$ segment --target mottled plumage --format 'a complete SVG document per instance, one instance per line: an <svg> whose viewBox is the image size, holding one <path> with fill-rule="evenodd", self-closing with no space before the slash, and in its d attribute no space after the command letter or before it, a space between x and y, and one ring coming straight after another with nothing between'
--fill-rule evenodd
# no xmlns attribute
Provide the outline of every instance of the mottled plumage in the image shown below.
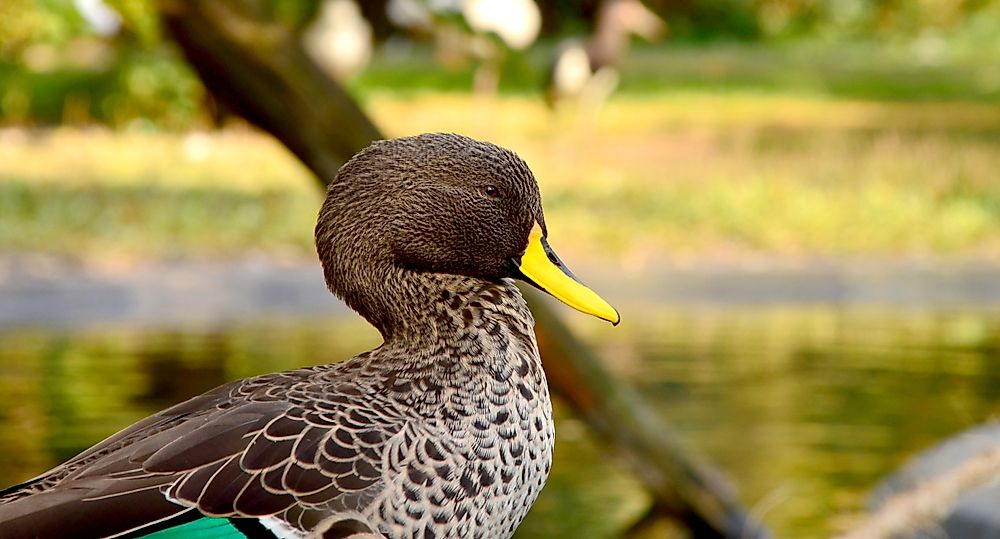
<svg viewBox="0 0 1000 539"><path fill-rule="evenodd" d="M331 186L316 229L317 245L330 288L377 327L386 340L380 347L344 362L235 381L138 422L45 474L0 493L0 538L9 539L32 537L510 537L542 489L551 465L554 436L549 396L533 333L533 319L512 278L535 222L544 227L537 187L526 165L510 151L455 135L425 135L374 144L345 165Z"/></svg>

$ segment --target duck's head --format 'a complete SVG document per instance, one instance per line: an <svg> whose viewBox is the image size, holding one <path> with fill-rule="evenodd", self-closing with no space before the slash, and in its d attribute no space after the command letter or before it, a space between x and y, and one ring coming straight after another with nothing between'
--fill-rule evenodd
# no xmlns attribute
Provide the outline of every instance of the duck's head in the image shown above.
<svg viewBox="0 0 1000 539"><path fill-rule="evenodd" d="M509 278L522 279L579 310L617 324L620 316L607 302L579 282L550 248L537 183L525 162L508 149L454 134L426 134L378 142L355 155L340 171L331 184L316 227L316 243L329 288L378 326L369 304L391 304L393 298L379 295L391 294L398 268L419 274L448 274L493 281Z"/></svg>

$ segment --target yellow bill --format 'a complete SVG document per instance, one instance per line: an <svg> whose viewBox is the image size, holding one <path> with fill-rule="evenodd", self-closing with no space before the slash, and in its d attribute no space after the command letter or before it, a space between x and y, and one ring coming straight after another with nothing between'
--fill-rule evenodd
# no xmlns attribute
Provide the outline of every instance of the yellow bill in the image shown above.
<svg viewBox="0 0 1000 539"><path fill-rule="evenodd" d="M579 282L554 253L543 236L540 227L536 222L529 235L529 242L518 268L530 283L570 306L580 311L608 321L616 326L620 321L620 315L612 306L597 294Z"/></svg>

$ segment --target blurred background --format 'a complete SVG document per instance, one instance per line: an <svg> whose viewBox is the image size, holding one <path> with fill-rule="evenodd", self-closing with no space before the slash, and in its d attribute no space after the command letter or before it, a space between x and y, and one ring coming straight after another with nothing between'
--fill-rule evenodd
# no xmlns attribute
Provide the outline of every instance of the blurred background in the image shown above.
<svg viewBox="0 0 1000 539"><path fill-rule="evenodd" d="M575 272L622 310L624 322L615 329L563 309L562 318L605 358L606 368L633 385L692 450L724 469L746 506L779 537L823 537L847 530L864 515L872 488L918 451L993 417L1000 408L1000 8L998 0L554 0L302 1L247 1L294 34L316 64L336 80L388 136L450 130L510 147L527 160L540 182L552 244ZM39 473L137 419L233 378L347 358L378 343L377 333L325 292L312 244L312 228L323 191L287 149L213 98L159 22L164 3L151 0L6 0L0 3L0 484L11 484ZM554 475L517 537L613 538L628 534L652 504L639 482L563 403L556 401L558 442ZM683 536L685 531L663 524L643 536Z"/></svg>

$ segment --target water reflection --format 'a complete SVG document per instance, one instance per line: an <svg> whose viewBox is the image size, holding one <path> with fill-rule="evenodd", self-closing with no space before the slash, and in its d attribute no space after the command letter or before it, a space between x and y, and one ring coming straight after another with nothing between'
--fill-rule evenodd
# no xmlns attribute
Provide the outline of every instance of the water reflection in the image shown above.
<svg viewBox="0 0 1000 539"><path fill-rule="evenodd" d="M992 416L1000 407L1000 313L961 311L924 312L770 308L766 309L691 310L647 309L616 330L576 318L570 319L592 343L600 343L616 372L635 383L691 445L704 452L730 473L745 501L761 513L779 537L820 537L848 526L872 485L916 450ZM235 378L345 358L378 344L375 332L353 317L325 320L271 321L216 328L195 327L158 330L115 328L74 331L18 330L0 334L0 484L10 484L32 476L88 447L117 429L180 400ZM553 475L542 497L519 533L519 537L613 537L642 514L647 501L619 461L607 457L582 425L557 404L559 438Z"/></svg>

